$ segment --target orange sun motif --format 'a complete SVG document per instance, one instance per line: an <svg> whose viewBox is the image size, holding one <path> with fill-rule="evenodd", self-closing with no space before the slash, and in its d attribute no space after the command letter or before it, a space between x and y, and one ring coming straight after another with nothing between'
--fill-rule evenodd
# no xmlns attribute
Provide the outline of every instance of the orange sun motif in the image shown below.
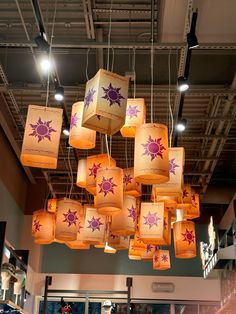
<svg viewBox="0 0 236 314"><path fill-rule="evenodd" d="M109 193L112 192L110 193L114 194L114 187L118 186L116 184L112 182L113 178L113 177L107 179L104 177L103 176L102 182L98 184L100 189L99 192L100 193L104 193L104 197L105 196Z"/></svg>
<svg viewBox="0 0 236 314"><path fill-rule="evenodd" d="M186 231L185 233L181 233L183 237L183 240L181 241L187 241L189 245L192 243L194 243L195 237L193 233L193 230L189 231L186 227Z"/></svg>
<svg viewBox="0 0 236 314"><path fill-rule="evenodd" d="M144 215L143 217L145 220L144 225L148 225L149 227L149 229L154 226L157 226L158 220L160 220L159 216L158 218L157 216L157 212L153 213L153 214L149 211L148 215L145 217Z"/></svg>
<svg viewBox="0 0 236 314"><path fill-rule="evenodd" d="M144 151L143 155L147 155L151 157L151 161L153 161L158 156L163 159L163 150L167 150L166 149L161 143L162 138L154 139L150 136L149 137L146 144L140 144L144 147Z"/></svg>
<svg viewBox="0 0 236 314"><path fill-rule="evenodd" d="M77 214L76 216L77 211L72 212L70 209L69 209L67 213L63 213L65 220L62 221L68 223L68 227L69 227L73 224L76 225L76 221L78 220Z"/></svg>
<svg viewBox="0 0 236 314"><path fill-rule="evenodd" d="M38 143L46 138L50 141L51 141L51 134L52 132L56 132L57 131L50 126L50 125L52 122L52 120L48 121L42 121L42 120L39 116L38 122L37 120L36 124L30 124L31 127L33 132L30 134L29 135L29 136L33 136L38 138Z"/></svg>

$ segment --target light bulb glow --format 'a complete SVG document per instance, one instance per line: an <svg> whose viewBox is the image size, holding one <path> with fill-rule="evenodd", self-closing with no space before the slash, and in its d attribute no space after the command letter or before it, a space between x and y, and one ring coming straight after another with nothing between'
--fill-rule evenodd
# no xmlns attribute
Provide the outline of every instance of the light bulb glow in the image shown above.
<svg viewBox="0 0 236 314"><path fill-rule="evenodd" d="M186 83L179 85L178 89L179 89L180 92L183 92L189 89L189 85Z"/></svg>
<svg viewBox="0 0 236 314"><path fill-rule="evenodd" d="M49 59L47 58L45 58L41 60L40 64L41 68L44 73L48 73L50 71L51 67L51 63Z"/></svg>
<svg viewBox="0 0 236 314"><path fill-rule="evenodd" d="M180 132L183 132L186 128L186 126L181 122L179 122L176 126L176 130Z"/></svg>
<svg viewBox="0 0 236 314"><path fill-rule="evenodd" d="M56 93L54 97L56 99L54 100L61 101L64 99L64 98L62 94L58 93Z"/></svg>
<svg viewBox="0 0 236 314"><path fill-rule="evenodd" d="M68 129L63 129L63 133L65 136L69 136L69 134L70 134Z"/></svg>

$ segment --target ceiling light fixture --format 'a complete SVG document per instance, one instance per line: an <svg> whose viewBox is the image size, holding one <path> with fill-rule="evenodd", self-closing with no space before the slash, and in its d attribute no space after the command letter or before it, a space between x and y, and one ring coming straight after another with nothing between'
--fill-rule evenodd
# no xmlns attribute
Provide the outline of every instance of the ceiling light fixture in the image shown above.
<svg viewBox="0 0 236 314"><path fill-rule="evenodd" d="M40 66L41 68L44 73L48 73L50 71L51 67L51 63L48 57L46 57L42 59L40 63Z"/></svg>
<svg viewBox="0 0 236 314"><path fill-rule="evenodd" d="M197 19L197 15L198 15L197 11L195 12L193 12L191 26L190 31L187 35L187 39L188 47L189 49L193 49L199 47L199 45L197 37L195 33Z"/></svg>
<svg viewBox="0 0 236 314"><path fill-rule="evenodd" d="M188 81L186 77L181 76L181 77L178 78L178 89L180 92L184 92L188 90L189 88L189 86Z"/></svg>
<svg viewBox="0 0 236 314"><path fill-rule="evenodd" d="M62 86L58 86L55 91L55 95L54 96L55 100L59 101L63 101L64 97L64 88Z"/></svg>
<svg viewBox="0 0 236 314"><path fill-rule="evenodd" d="M180 119L176 125L176 129L178 132L182 132L186 129L187 121L186 119Z"/></svg>
<svg viewBox="0 0 236 314"><path fill-rule="evenodd" d="M44 51L48 52L50 48L50 46L48 42L47 43L47 39L45 33L41 33L39 36L35 37L35 39L34 40L38 47L39 48Z"/></svg>

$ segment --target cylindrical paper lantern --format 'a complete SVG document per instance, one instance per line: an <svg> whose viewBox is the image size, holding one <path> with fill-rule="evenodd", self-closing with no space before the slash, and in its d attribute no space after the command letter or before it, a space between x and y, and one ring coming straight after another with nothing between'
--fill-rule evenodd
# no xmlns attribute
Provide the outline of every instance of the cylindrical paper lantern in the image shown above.
<svg viewBox="0 0 236 314"><path fill-rule="evenodd" d="M58 208L56 218L56 226L55 235L56 239L64 241L73 241L77 239L77 225L80 209L81 211L82 206L78 201L72 200L68 198L66 198L58 200Z"/></svg>
<svg viewBox="0 0 236 314"><path fill-rule="evenodd" d="M62 122L62 114L63 110L58 108L46 107L39 106L33 105L29 105L26 123L21 154L20 158L23 165L26 166L44 168L57 169L57 163L58 151L60 139Z"/></svg>
<svg viewBox="0 0 236 314"><path fill-rule="evenodd" d="M36 243L41 244L48 244L52 243L54 239L55 229L55 215L52 213L46 212L48 211L41 209L43 210L38 210L33 212L32 223L32 235L34 238Z"/></svg>
<svg viewBox="0 0 236 314"><path fill-rule="evenodd" d="M187 219L194 219L199 217L200 215L200 209L199 194L195 193L195 192L193 189L191 192L192 204L190 208L189 206L185 212L185 216L183 216Z"/></svg>
<svg viewBox="0 0 236 314"><path fill-rule="evenodd" d="M124 179L123 177L123 182L124 194L133 196L135 197L139 197L141 194L141 184L135 181L134 176L134 168L125 168L127 169L123 169Z"/></svg>
<svg viewBox="0 0 236 314"><path fill-rule="evenodd" d="M166 183L169 179L169 163L168 134L166 125L149 123L142 125L136 129L135 142L134 165L134 175L136 182L149 185L155 184Z"/></svg>
<svg viewBox="0 0 236 314"><path fill-rule="evenodd" d="M96 193L96 186L97 170L101 168L108 167L109 165L109 156L106 154L99 154L101 155L88 156L87 159L86 178L86 190L92 194L95 195ZM112 158L110 156L110 165L111 167L115 167L116 165L116 161Z"/></svg>
<svg viewBox="0 0 236 314"><path fill-rule="evenodd" d="M128 258L132 260L141 260L141 254L142 250L141 250L134 245L134 239L130 239L129 249L128 254Z"/></svg>
<svg viewBox="0 0 236 314"><path fill-rule="evenodd" d="M95 245L99 244L104 243L105 239L106 225L106 216L98 213L96 208L94 208L90 205L85 205L85 212L86 210L85 218L85 222L83 232L83 238L86 243L95 244Z"/></svg>
<svg viewBox="0 0 236 314"><path fill-rule="evenodd" d="M145 102L144 98L132 98L134 99L129 98L127 101L127 105L125 122L124 126L120 129L121 135L124 137L131 137L131 138L135 137L136 130L136 126L137 127L141 125L145 122L146 115L146 111Z"/></svg>
<svg viewBox="0 0 236 314"><path fill-rule="evenodd" d="M96 131L83 127L82 126L82 119L84 107L84 101L73 103L71 115L70 129L69 140L69 144L73 147L80 149L91 149L95 147L96 143Z"/></svg>
<svg viewBox="0 0 236 314"><path fill-rule="evenodd" d="M130 239L129 236L119 236L118 239L118 241L114 243L112 243L112 247L117 250L124 250L129 248L129 243Z"/></svg>
<svg viewBox="0 0 236 314"><path fill-rule="evenodd" d="M135 232L137 220L136 201L135 197L127 195L124 195L123 202L123 206L122 210L115 214L114 214L112 218L111 229L112 234L117 235L133 235Z"/></svg>
<svg viewBox="0 0 236 314"><path fill-rule="evenodd" d="M170 251L166 250L159 249L155 251L153 255L153 269L158 270L166 270L170 268L170 257L169 252Z"/></svg>
<svg viewBox="0 0 236 314"><path fill-rule="evenodd" d="M195 226L194 222L190 221L176 221L173 226L174 244L175 250L175 254L176 258L192 258L196 256L196 243Z"/></svg>
<svg viewBox="0 0 236 314"><path fill-rule="evenodd" d="M183 190L182 196L180 198L179 196L177 208L179 209L183 209L187 214L187 211L191 209L192 203L192 198L191 185L189 184L185 184Z"/></svg>
<svg viewBox="0 0 236 314"><path fill-rule="evenodd" d="M54 199L49 199L47 203L47 211L50 212L55 213L57 210L57 199L52 198Z"/></svg>
<svg viewBox="0 0 236 314"><path fill-rule="evenodd" d="M155 245L147 244L146 245L145 250L142 251L141 255L141 259L145 261L152 261L153 259L153 255L156 250L156 246Z"/></svg>
<svg viewBox="0 0 236 314"><path fill-rule="evenodd" d="M107 215L111 215L118 211L121 211L123 204L123 169L116 167L110 167L98 169L97 174L97 180L96 184L97 192L97 196L96 201L97 205L97 209L99 213Z"/></svg>
<svg viewBox="0 0 236 314"><path fill-rule="evenodd" d="M77 239L74 241L70 241L66 242L66 244L69 248L74 249L89 249L90 247L90 245L84 242L83 232L84 228L85 214L84 216L83 210L81 210L81 214L78 213L77 228Z"/></svg>
<svg viewBox="0 0 236 314"><path fill-rule="evenodd" d="M158 194L156 191L155 185L153 185L152 188L151 201L156 202L164 202L165 208L167 210L173 214L175 214L176 209L177 207L178 201L178 197L171 196L167 196L159 195Z"/></svg>
<svg viewBox="0 0 236 314"><path fill-rule="evenodd" d="M85 159L80 159L78 163L77 176L76 185L82 188L86 188L86 176L87 160Z"/></svg>
<svg viewBox="0 0 236 314"><path fill-rule="evenodd" d="M102 69L100 69L95 76L86 83L86 88L84 102L83 120L82 125L93 130L110 135L115 134L124 125L125 121L126 108L128 92L128 78Z"/></svg>

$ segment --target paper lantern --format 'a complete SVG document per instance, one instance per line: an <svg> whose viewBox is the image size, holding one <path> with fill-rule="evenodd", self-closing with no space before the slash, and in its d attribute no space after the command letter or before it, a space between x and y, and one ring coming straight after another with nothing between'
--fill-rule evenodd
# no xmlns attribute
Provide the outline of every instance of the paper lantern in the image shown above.
<svg viewBox="0 0 236 314"><path fill-rule="evenodd" d="M190 221L176 221L173 226L174 245L176 258L192 258L196 256L196 243L195 226L194 222Z"/></svg>
<svg viewBox="0 0 236 314"><path fill-rule="evenodd" d="M96 131L83 127L82 126L82 120L84 107L84 103L85 102L81 101L73 104L72 108L70 125L69 144L73 147L79 149L91 149L95 147L96 143Z"/></svg>
<svg viewBox="0 0 236 314"><path fill-rule="evenodd" d="M112 247L106 242L104 249L104 253L107 253L114 254L118 251L116 249Z"/></svg>
<svg viewBox="0 0 236 314"><path fill-rule="evenodd" d="M57 161L59 144L60 140L62 121L62 116L63 110L58 108L46 107L39 106L33 105L29 105L28 110L23 141L22 149L20 159L24 166L55 169L57 168Z"/></svg>
<svg viewBox="0 0 236 314"><path fill-rule="evenodd" d="M107 215L111 215L117 212L122 210L123 204L123 169L116 167L109 167L105 168L98 169L97 174L97 179L96 186L97 190L96 197L97 209L99 213Z"/></svg>
<svg viewBox="0 0 236 314"><path fill-rule="evenodd" d="M87 160L85 159L80 159L78 163L77 176L76 185L82 188L86 188L86 174L87 164Z"/></svg>
<svg viewBox="0 0 236 314"><path fill-rule="evenodd" d="M191 209L192 203L192 198L191 185L189 184L185 184L184 187L183 192L181 197L179 197L178 202L177 208L185 210L185 212L186 212Z"/></svg>
<svg viewBox="0 0 236 314"><path fill-rule="evenodd" d="M170 245L171 243L171 214L170 216L168 209L167 211L165 207L164 214L164 240L161 245Z"/></svg>
<svg viewBox="0 0 236 314"><path fill-rule="evenodd" d="M142 252L139 248L135 247L134 243L134 239L131 239L130 241L128 254L128 258L132 260L141 260L141 252Z"/></svg>
<svg viewBox="0 0 236 314"><path fill-rule="evenodd" d="M133 235L135 232L137 220L136 201L135 197L127 195L124 195L123 202L123 206L122 210L115 214L114 214L112 218L111 229L112 234L117 235Z"/></svg>
<svg viewBox="0 0 236 314"><path fill-rule="evenodd" d="M112 247L117 250L124 250L129 248L129 243L130 239L129 236L117 236L118 240L117 241L112 243ZM109 244L110 242L110 237L108 242Z"/></svg>
<svg viewBox="0 0 236 314"><path fill-rule="evenodd" d="M147 244L146 245L146 246L144 250L142 251L141 255L141 259L145 261L152 261L153 259L153 255L156 250L156 246L155 245Z"/></svg>
<svg viewBox="0 0 236 314"><path fill-rule="evenodd" d="M167 234L164 233L164 203L159 202L161 203L141 203L141 208L139 222L139 227L140 237L143 242L147 244L163 245L163 244L167 242Z"/></svg>
<svg viewBox="0 0 236 314"><path fill-rule="evenodd" d="M86 190L94 195L96 194L96 186L97 170L101 168L108 167L109 165L109 158L107 154L99 154L101 155L88 156L87 158L86 177ZM112 158L110 156L110 165L111 167L115 167L116 165L116 161Z"/></svg>
<svg viewBox="0 0 236 314"><path fill-rule="evenodd" d="M128 78L113 73L102 69L100 69L94 77L86 83L86 88L84 102L83 120L82 125L93 130L110 135L116 133L124 125L125 121L126 108L128 91Z"/></svg>
<svg viewBox="0 0 236 314"><path fill-rule="evenodd" d="M47 211L50 212L55 213L57 210L57 199L53 198L54 199L49 199L47 203Z"/></svg>
<svg viewBox="0 0 236 314"><path fill-rule="evenodd" d="M136 129L135 141L134 164L134 175L136 182L149 185L155 184L166 183L169 179L169 163L168 134L166 125L150 123L142 125Z"/></svg>
<svg viewBox="0 0 236 314"><path fill-rule="evenodd" d="M134 169L132 168L125 168L127 169L123 169L124 176L123 180L123 184L124 194L129 195L136 197L139 197L141 194L141 184L135 181L134 176Z"/></svg>
<svg viewBox="0 0 236 314"><path fill-rule="evenodd" d="M54 239L55 229L55 215L52 213L50 213L45 210L41 209L33 212L32 223L32 235L34 238L36 243L39 244L48 244L52 243Z"/></svg>
<svg viewBox="0 0 236 314"><path fill-rule="evenodd" d="M83 235L84 241L90 244L97 244L104 243L105 239L106 225L106 216L98 213L96 208L95 208L90 205L85 205L85 213L86 211L85 218L85 222L83 231Z"/></svg>
<svg viewBox="0 0 236 314"><path fill-rule="evenodd" d="M66 242L66 244L69 248L74 249L84 249L82 250L89 249L90 247L90 245L88 243L84 242L83 232L84 226L85 216L82 210L81 209L81 213L82 214L78 213L77 227L77 239L74 241L72 241Z"/></svg>
<svg viewBox="0 0 236 314"><path fill-rule="evenodd" d="M169 251L167 250L157 249L153 255L153 269L158 270L166 270L171 268L170 262L170 258Z"/></svg>
<svg viewBox="0 0 236 314"><path fill-rule="evenodd" d="M58 201L58 208L56 218L56 223L55 238L59 240L66 241L73 241L77 239L77 228L78 230L77 224L79 216L79 213L82 207L82 205L77 201L68 198L64 198L59 200Z"/></svg>
<svg viewBox="0 0 236 314"><path fill-rule="evenodd" d="M200 215L200 209L199 198L199 194L195 193L195 191L193 190L191 190L191 198L192 204L190 208L189 206L186 210L184 217L187 219L194 219L199 217Z"/></svg>
<svg viewBox="0 0 236 314"><path fill-rule="evenodd" d="M158 195L155 188L154 187L155 185L152 186L151 201L156 202L163 202L165 206L165 209L172 213L172 214L176 214L175 213L177 207L178 201L178 197L170 196L168 196Z"/></svg>
<svg viewBox="0 0 236 314"><path fill-rule="evenodd" d="M124 137L131 137L131 138L135 137L136 130L136 126L137 127L141 125L145 122L146 115L146 111L145 102L144 98L132 98L134 99L129 98L127 101L127 106L126 113L125 122L124 126L120 129L121 135Z"/></svg>

